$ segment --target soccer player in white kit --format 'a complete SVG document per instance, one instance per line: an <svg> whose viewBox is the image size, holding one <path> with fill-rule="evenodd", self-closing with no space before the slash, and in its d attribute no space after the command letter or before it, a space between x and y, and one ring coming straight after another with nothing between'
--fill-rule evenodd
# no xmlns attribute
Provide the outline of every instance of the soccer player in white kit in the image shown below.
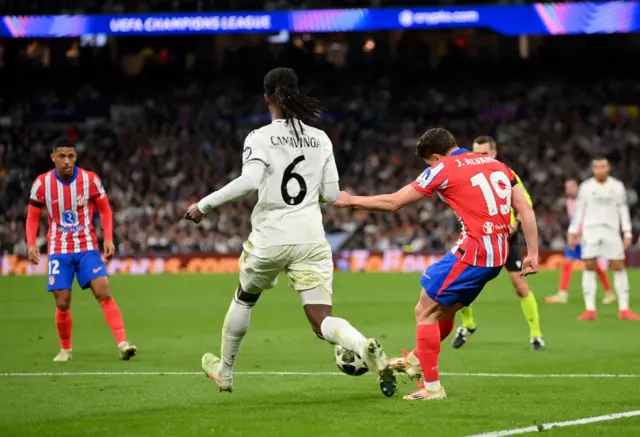
<svg viewBox="0 0 640 437"><path fill-rule="evenodd" d="M610 176L610 165L606 158L596 157L592 162L593 177L586 180L580 185L574 214L568 232L568 244L573 249L580 241L582 246L582 258L586 264L582 279L582 284L586 310L578 319L583 320L593 320L597 319L596 306L596 280L597 258L601 257L607 259L614 276L614 286L618 299L620 320L640 320L640 316L633 313L629 308L629 283L625 265L625 250L632 245L632 229L625 187L620 181ZM623 238L619 235L622 229Z"/></svg>
<svg viewBox="0 0 640 437"><path fill-rule="evenodd" d="M320 206L321 201L331 203L338 199L339 178L331 141L326 133L302 122L319 118L323 109L318 101L301 93L298 89L298 77L291 68L275 68L264 77L265 100L272 118L271 124L250 132L244 143L242 175L190 207L185 215L186 219L199 223L205 214L222 205L244 197L258 190L258 201L251 215L252 231L244 245L240 261L240 281L223 324L221 358L207 352L202 358L202 368L209 377L215 381L221 391L232 391L233 369L242 340L248 329L252 309L263 291L274 287L280 272L286 272L291 287L299 293L305 313L314 332L320 338L354 352L364 359L369 367L377 373L383 394L389 397L396 392L396 380L388 359L377 339L366 338L346 320L332 316L332 292L333 264L331 248L325 237Z"/></svg>

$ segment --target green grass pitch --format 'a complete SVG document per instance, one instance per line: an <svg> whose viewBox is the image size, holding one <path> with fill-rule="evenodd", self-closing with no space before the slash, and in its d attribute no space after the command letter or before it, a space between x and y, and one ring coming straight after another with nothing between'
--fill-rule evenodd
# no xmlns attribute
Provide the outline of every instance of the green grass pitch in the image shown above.
<svg viewBox="0 0 640 437"><path fill-rule="evenodd" d="M198 373L203 351L219 352L220 328L238 278L232 275L118 276L111 278L111 287L124 316L129 338L138 346L139 355L130 362L118 361L115 342L91 293L75 289L72 300L74 361L60 365L51 361L59 347L54 322L54 302L45 290L45 278L0 277L0 436L280 436L380 436L411 435L462 437L480 433L640 409L640 378L607 378L595 374L640 374L640 323L617 321L617 305L599 305L600 319L596 322L575 321L583 308L577 273L568 305L549 306L542 299L556 290L558 273L544 272L530 279L531 288L536 292L548 351L531 352L528 342L528 329L507 277L504 273L487 287L474 306L478 330L463 349L453 350L448 339L443 345L440 366L449 399L444 402L405 402L399 397L385 399L371 376L351 377L333 374L275 375L266 372L337 372L331 346L315 338L306 321L296 294L287 288L284 277L277 288L265 294L253 312L253 318L235 370L255 374L237 374L233 394L218 393L214 383ZM367 336L378 336L390 356L413 347L415 330L413 311L420 289L417 274L336 274L334 289L334 314L347 318ZM625 419L550 430L549 436L640 436L640 416ZM640 308L640 298L633 296L633 287L640 287L640 271L631 271L632 303ZM17 376L13 373L82 373L86 375ZM117 375L113 372L184 372L180 374ZM521 377L532 374L581 374L581 377ZM401 380L399 394L411 393L415 384Z"/></svg>

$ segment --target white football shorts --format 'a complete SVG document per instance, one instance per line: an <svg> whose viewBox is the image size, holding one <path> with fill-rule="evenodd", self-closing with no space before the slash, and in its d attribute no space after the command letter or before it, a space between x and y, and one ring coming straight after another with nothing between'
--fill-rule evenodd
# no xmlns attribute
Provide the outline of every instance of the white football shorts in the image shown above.
<svg viewBox="0 0 640 437"><path fill-rule="evenodd" d="M582 235L581 243L582 247L582 259L586 260L590 259L603 258L610 261L625 259L625 254L623 240L619 231L609 227L603 226L597 226L584 229Z"/></svg>
<svg viewBox="0 0 640 437"><path fill-rule="evenodd" d="M262 247L256 247L250 241L246 241L243 246L243 251L239 259L240 275L240 284L245 292L255 294L275 287L278 275L283 271L288 277L290 287L300 293L303 305L310 304L317 304L332 305L332 284L334 268L330 243L290 245Z"/></svg>

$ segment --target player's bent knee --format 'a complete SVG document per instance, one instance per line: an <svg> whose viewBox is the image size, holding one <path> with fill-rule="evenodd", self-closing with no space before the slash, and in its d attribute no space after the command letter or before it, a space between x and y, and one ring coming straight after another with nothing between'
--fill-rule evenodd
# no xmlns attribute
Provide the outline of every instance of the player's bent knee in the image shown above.
<svg viewBox="0 0 640 437"><path fill-rule="evenodd" d="M236 299L251 305L255 304L259 299L261 295L261 291L255 290L258 292L248 292L244 290L241 284L239 284L236 293Z"/></svg>
<svg viewBox="0 0 640 437"><path fill-rule="evenodd" d="M521 274L517 273L512 275L511 274L512 281L516 295L521 298L526 298L529 294L529 289L528 285L526 281L523 277L519 276Z"/></svg>
<svg viewBox="0 0 640 437"><path fill-rule="evenodd" d="M55 299L56 307L61 311L66 311L70 309L71 295L71 290L59 290L53 292Z"/></svg>
<svg viewBox="0 0 640 437"><path fill-rule="evenodd" d="M624 261L618 260L613 260L609 261L609 266L611 270L615 272L624 270L625 269L625 265Z"/></svg>
<svg viewBox="0 0 640 437"><path fill-rule="evenodd" d="M592 271L596 270L597 265L597 261L594 259L590 259L588 260L584 260L584 266L585 270Z"/></svg>
<svg viewBox="0 0 640 437"><path fill-rule="evenodd" d="M108 299L111 297L110 294L108 279L106 276L102 276L95 279L90 282L89 285L95 297L99 301L103 301Z"/></svg>
<svg viewBox="0 0 640 437"><path fill-rule="evenodd" d="M422 289L420 300L415 308L416 323L419 325L422 324L437 323L437 322L443 314L447 308L430 298L428 294Z"/></svg>
<svg viewBox="0 0 640 437"><path fill-rule="evenodd" d="M328 317L332 317L332 306L325 304L305 304L303 308L313 331L319 338L323 339L321 327L324 320Z"/></svg>

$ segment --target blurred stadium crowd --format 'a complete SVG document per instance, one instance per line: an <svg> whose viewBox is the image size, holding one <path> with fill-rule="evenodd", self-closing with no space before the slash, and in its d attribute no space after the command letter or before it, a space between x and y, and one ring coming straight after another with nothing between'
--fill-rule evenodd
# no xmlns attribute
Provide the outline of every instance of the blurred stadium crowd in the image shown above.
<svg viewBox="0 0 640 437"><path fill-rule="evenodd" d="M237 253L249 232L252 198L210 214L199 228L180 220L188 205L240 174L242 142L247 133L268 121L261 92L262 74L275 64L293 65L300 71L303 87L327 106L327 115L321 124L333 140L343 189L359 194L388 193L413 180L425 166L414 156L414 145L425 128L440 124L454 132L461 146L470 146L474 136L489 134L497 139L500 158L519 173L534 200L543 248L562 249L568 224L563 199L563 182L568 178L588 178L590 156L604 153L612 163L615 175L626 183L636 236L640 226L640 127L637 103L640 93L640 83L620 77L604 79L599 72L576 81L566 64L563 74L543 74L545 63L505 64L453 56L428 73L418 57L400 55L392 65L384 59L355 61L339 69L293 46L283 50L278 58L269 57L259 46L230 53L219 70L194 72L149 70L135 78L124 77L119 69L95 68L58 74L55 81L43 79L42 73L20 71L25 83L3 88L2 110L6 121L0 129L0 252L26 253L24 221L29 190L34 177L50 168L49 143L57 134L46 128L54 119L79 141L79 165L95 171L102 177L114 210L117 250L123 255L143 252L174 253L197 251ZM440 251L456 240L460 229L451 210L435 198L390 215L325 208L326 231L351 235L343 247L352 248ZM70 113L108 112L109 118L82 129L64 118ZM43 215L39 243L44 246L47 226Z"/></svg>

